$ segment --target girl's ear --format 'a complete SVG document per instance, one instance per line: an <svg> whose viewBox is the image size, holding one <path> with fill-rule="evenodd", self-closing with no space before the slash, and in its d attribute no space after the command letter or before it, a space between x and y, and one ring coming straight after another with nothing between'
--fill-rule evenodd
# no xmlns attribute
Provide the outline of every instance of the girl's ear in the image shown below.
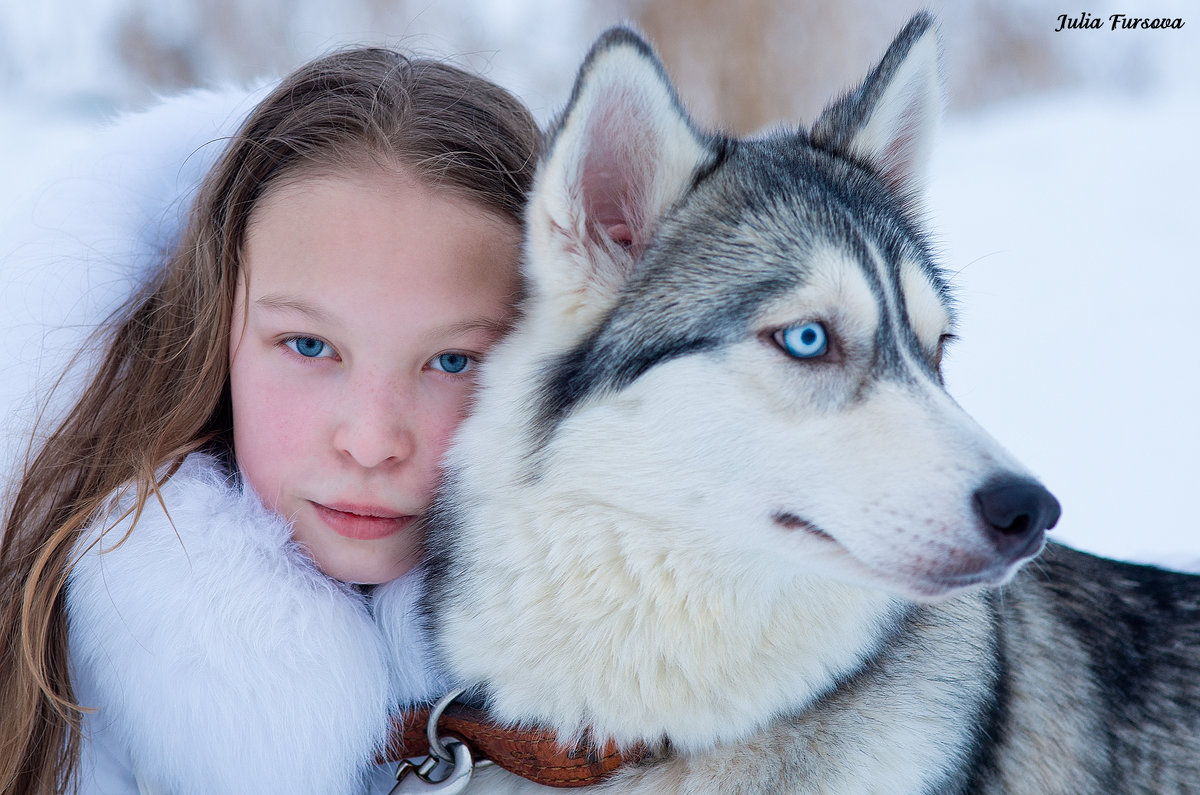
<svg viewBox="0 0 1200 795"><path fill-rule="evenodd" d="M555 316L575 323L590 320L606 309L634 268L665 210L686 193L697 175L717 158L713 141L697 132L683 110L658 58L646 42L628 28L612 28L599 38L581 66L569 103L547 136L547 149L536 180L528 214L529 241L528 274L534 296L557 303Z"/></svg>
<svg viewBox="0 0 1200 795"><path fill-rule="evenodd" d="M906 199L914 199L923 188L935 128L940 118L943 104L939 71L939 48L934 18L927 12L913 16L896 37L883 57L859 87L829 105L812 126L811 141L819 147L842 154L871 166L893 190Z"/></svg>

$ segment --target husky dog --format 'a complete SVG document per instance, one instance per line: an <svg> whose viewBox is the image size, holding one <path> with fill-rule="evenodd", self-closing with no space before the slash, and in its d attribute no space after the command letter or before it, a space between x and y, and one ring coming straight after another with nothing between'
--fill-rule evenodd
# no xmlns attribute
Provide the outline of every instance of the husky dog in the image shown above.
<svg viewBox="0 0 1200 795"><path fill-rule="evenodd" d="M430 519L427 612L443 660L460 683L474 687L499 721L553 727L566 744L584 738L654 749L647 760L621 770L605 790L644 793L1161 793L1200 790L1200 578L1099 559L1043 541L1060 514L1057 500L964 412L944 390L939 359L954 326L948 287L920 225L920 188L940 103L934 19L921 13L907 24L861 86L829 105L810 129L739 140L700 131L688 118L652 49L630 30L603 34L584 62L568 105L552 129L528 213L527 294L518 327L488 360L476 406L449 456L446 485Z"/></svg>

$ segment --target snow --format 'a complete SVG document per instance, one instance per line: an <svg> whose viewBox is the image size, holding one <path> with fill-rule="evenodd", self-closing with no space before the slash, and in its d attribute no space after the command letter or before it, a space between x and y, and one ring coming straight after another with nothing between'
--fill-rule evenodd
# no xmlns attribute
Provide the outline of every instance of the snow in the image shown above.
<svg viewBox="0 0 1200 795"><path fill-rule="evenodd" d="M1200 470L1200 355L1195 341L1200 268L1192 233L1200 215L1200 164L1194 144L1200 113L1199 16L1182 31L1146 31L1167 42L1149 91L1134 95L1085 84L1084 91L998 105L945 123L935 152L928 204L930 223L957 290L960 311L959 340L948 353L947 384L961 404L1047 483L1064 504L1064 518L1052 535L1079 547L1113 556L1194 568L1200 559L1200 530L1192 513ZM8 95L0 109L5 185L0 197L0 220L23 209L29 191L43 179L51 162L87 147L99 115L87 99L102 89L91 79L71 82L70 97L57 101L35 80L36 91ZM522 54L521 30L531 26L528 4L490 19L514 43L490 75L533 99L543 119L549 103L536 76L506 66ZM568 74L583 51L572 39L573 26L560 18L558 31L527 48L539 64L561 58L557 70ZM51 54L31 50L24 58L30 64L55 62ZM101 23L101 1L81 5ZM53 19L36 18L37 25L54 26ZM1087 46L1103 48L1097 37Z"/></svg>
<svg viewBox="0 0 1200 795"><path fill-rule="evenodd" d="M996 108L982 116L949 124L936 157L930 211L961 301L960 342L952 348L947 365L948 387L962 405L1045 481L1064 504L1064 516L1054 535L1067 543L1109 555L1191 567L1200 559L1200 531L1191 512L1200 471L1200 353L1195 340L1200 267L1192 236L1199 209L1200 161L1194 145L1199 106L1190 95L1165 94L1139 99L1101 96L1054 97L1020 107Z"/></svg>

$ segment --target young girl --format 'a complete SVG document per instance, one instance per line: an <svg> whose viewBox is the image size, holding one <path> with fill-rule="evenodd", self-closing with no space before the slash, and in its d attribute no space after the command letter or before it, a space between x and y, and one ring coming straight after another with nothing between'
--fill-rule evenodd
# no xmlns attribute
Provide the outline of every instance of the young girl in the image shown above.
<svg viewBox="0 0 1200 795"><path fill-rule="evenodd" d="M408 59L387 49L356 49L318 60L289 76L255 108L202 183L178 246L110 325L102 359L67 415L36 451L7 510L0 559L0 792L226 793L239 792L361 792L388 728L389 708L438 695L406 613L415 593L419 517L430 501L440 456L469 403L475 365L507 327L517 293L522 203L532 178L538 136L532 117L512 96L487 81L442 63Z"/></svg>

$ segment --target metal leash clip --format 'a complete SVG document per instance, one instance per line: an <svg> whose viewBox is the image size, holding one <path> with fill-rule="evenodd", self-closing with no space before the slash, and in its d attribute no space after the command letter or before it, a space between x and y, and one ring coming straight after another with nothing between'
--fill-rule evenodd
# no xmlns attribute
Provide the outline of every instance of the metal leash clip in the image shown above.
<svg viewBox="0 0 1200 795"><path fill-rule="evenodd" d="M454 738L443 738L438 735L438 723L447 706L465 691L464 687L446 694L432 708L427 722L426 731L430 752L423 762L417 763L402 759L396 771L396 784L388 795L422 794L455 795L464 791L468 785L476 766L482 767L491 763L487 760L474 761L470 750L466 744Z"/></svg>

